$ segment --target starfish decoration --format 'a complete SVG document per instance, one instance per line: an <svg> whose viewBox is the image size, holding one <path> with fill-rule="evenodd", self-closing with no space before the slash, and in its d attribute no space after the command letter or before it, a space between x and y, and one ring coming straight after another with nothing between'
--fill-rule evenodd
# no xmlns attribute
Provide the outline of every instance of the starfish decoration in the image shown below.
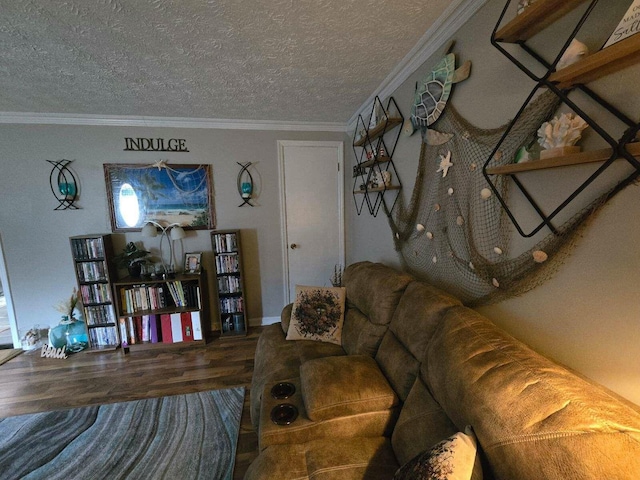
<svg viewBox="0 0 640 480"><path fill-rule="evenodd" d="M165 168L167 167L166 163L167 165L168 160L160 160L150 166L153 167L157 167L159 171L163 169L161 168Z"/></svg>
<svg viewBox="0 0 640 480"><path fill-rule="evenodd" d="M442 176L443 178L447 175L449 168L453 166L453 163L449 160L451 160L451 151L448 151L446 156L445 156L441 154L440 157L440 164L436 173L443 172Z"/></svg>

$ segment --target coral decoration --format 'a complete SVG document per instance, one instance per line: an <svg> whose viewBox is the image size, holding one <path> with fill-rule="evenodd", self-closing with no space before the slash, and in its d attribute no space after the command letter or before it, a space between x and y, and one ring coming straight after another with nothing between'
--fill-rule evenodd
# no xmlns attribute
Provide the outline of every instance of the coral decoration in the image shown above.
<svg viewBox="0 0 640 480"><path fill-rule="evenodd" d="M575 145L581 137L581 133L588 125L581 117L571 113L566 113L542 124L537 133L538 137L538 142L544 149L548 149L571 146Z"/></svg>

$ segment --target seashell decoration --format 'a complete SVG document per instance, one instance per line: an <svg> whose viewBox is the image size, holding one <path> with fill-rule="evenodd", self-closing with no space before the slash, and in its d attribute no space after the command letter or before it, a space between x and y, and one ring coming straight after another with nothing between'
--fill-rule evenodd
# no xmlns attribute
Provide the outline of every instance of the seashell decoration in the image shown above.
<svg viewBox="0 0 640 480"><path fill-rule="evenodd" d="M427 238L431 240L432 238L433 240L433 233L431 232L427 232L426 235Z"/></svg>
<svg viewBox="0 0 640 480"><path fill-rule="evenodd" d="M537 133L538 137L538 143L545 149L549 149L561 147L573 146L581 137L581 133L588 125L581 117L571 113L564 113L558 117L554 117L550 122L546 122L542 124Z"/></svg>
<svg viewBox="0 0 640 480"><path fill-rule="evenodd" d="M462 216L458 216L456 220L456 222L458 226L462 226L464 223L464 218Z"/></svg>
<svg viewBox="0 0 640 480"><path fill-rule="evenodd" d="M425 230L425 226L421 224L417 224L416 226L416 230L419 232L421 232Z"/></svg>
<svg viewBox="0 0 640 480"><path fill-rule="evenodd" d="M536 1L534 0L520 0L517 7L517 14L519 15L522 13Z"/></svg>
<svg viewBox="0 0 640 480"><path fill-rule="evenodd" d="M432 261L434 264L437 263L437 256L433 256L432 259Z"/></svg>
<svg viewBox="0 0 640 480"><path fill-rule="evenodd" d="M571 42L558 62L556 66L556 70L560 70L580 60L588 55L589 51L587 46L583 43L574 38Z"/></svg>
<svg viewBox="0 0 640 480"><path fill-rule="evenodd" d="M449 196L453 195L454 191L454 189L450 187L447 192Z"/></svg>
<svg viewBox="0 0 640 480"><path fill-rule="evenodd" d="M548 256L545 251L539 250L537 250L532 253L533 258L536 263L541 263L545 262L548 258Z"/></svg>
<svg viewBox="0 0 640 480"><path fill-rule="evenodd" d="M493 278L492 281L493 286L497 288L501 287L500 286L499 281L495 278Z"/></svg>
<svg viewBox="0 0 640 480"><path fill-rule="evenodd" d="M475 265L471 262L470 261L468 265L471 270L475 270Z"/></svg>
<svg viewBox="0 0 640 480"><path fill-rule="evenodd" d="M436 203L434 206L434 210L437 211L439 211L441 208L440 204Z"/></svg>
<svg viewBox="0 0 640 480"><path fill-rule="evenodd" d="M485 200L486 200L492 196L492 191L488 188L483 188L480 193L481 198Z"/></svg>
<svg viewBox="0 0 640 480"><path fill-rule="evenodd" d="M498 255L502 255L503 254L503 250L502 249L498 247L494 247L493 251Z"/></svg>

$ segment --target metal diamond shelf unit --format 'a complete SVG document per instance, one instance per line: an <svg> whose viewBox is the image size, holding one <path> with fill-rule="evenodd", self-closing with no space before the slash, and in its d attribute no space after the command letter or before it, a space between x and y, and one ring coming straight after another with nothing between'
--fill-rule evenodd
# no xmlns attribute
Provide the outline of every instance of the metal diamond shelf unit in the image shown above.
<svg viewBox="0 0 640 480"><path fill-rule="evenodd" d="M612 196L640 176L640 147L634 142L640 128L640 123L634 121L589 88L585 84L640 62L640 34L634 35L586 57L576 63L557 71L555 66L594 10L600 0L538 0L522 13L500 28L510 5L514 0L508 0L492 34L491 43L514 64L535 82L535 86L510 124L483 167L484 176L520 235L530 238L546 226L556 233L552 220L614 162L619 159L626 160L635 170L621 181L608 194ZM497 167L489 167L490 162L531 100L540 89L549 89L565 104L585 120L592 129L608 144L608 148L550 159ZM602 161L600 166L573 191L549 214L545 214L515 175L528 171ZM589 3L561 50L551 64L525 42L582 4ZM509 175L543 221L526 233L492 181L492 175ZM620 138L614 138L568 96L575 91L580 91L585 94L587 99L594 102L619 120L626 129ZM546 69L542 76L537 76L503 46L504 43L515 44Z"/></svg>
<svg viewBox="0 0 640 480"><path fill-rule="evenodd" d="M365 205L372 216L376 217L382 205L386 214L390 215L399 197L402 187L398 174L393 161L393 157L401 132L401 128L396 128L403 124L404 119L393 97L388 98L386 109L377 95L373 103L368 118L379 117L373 126L367 127L372 122L365 122L363 117L359 114L353 137L353 149L357 164L354 168L353 193L357 214L360 215ZM388 172L392 175L389 183L384 182L380 185L372 185L373 180L381 177L382 172ZM385 142L385 136L390 143Z"/></svg>

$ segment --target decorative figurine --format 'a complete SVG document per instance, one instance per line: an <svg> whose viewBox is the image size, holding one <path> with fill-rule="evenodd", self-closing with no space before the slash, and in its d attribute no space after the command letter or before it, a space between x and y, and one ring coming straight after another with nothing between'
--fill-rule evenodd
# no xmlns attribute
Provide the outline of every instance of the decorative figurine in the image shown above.
<svg viewBox="0 0 640 480"><path fill-rule="evenodd" d="M570 153L575 153L580 151L580 147L575 145L581 137L581 133L588 125L581 117L571 113L564 113L558 117L554 117L550 122L543 123L537 132L538 136L538 142L544 150L540 151L540 158L547 158L564 155Z"/></svg>
<svg viewBox="0 0 640 480"><path fill-rule="evenodd" d="M560 70L568 66L577 62L588 55L589 53L588 47L583 43L574 38L571 42L558 62L556 66L556 70Z"/></svg>

